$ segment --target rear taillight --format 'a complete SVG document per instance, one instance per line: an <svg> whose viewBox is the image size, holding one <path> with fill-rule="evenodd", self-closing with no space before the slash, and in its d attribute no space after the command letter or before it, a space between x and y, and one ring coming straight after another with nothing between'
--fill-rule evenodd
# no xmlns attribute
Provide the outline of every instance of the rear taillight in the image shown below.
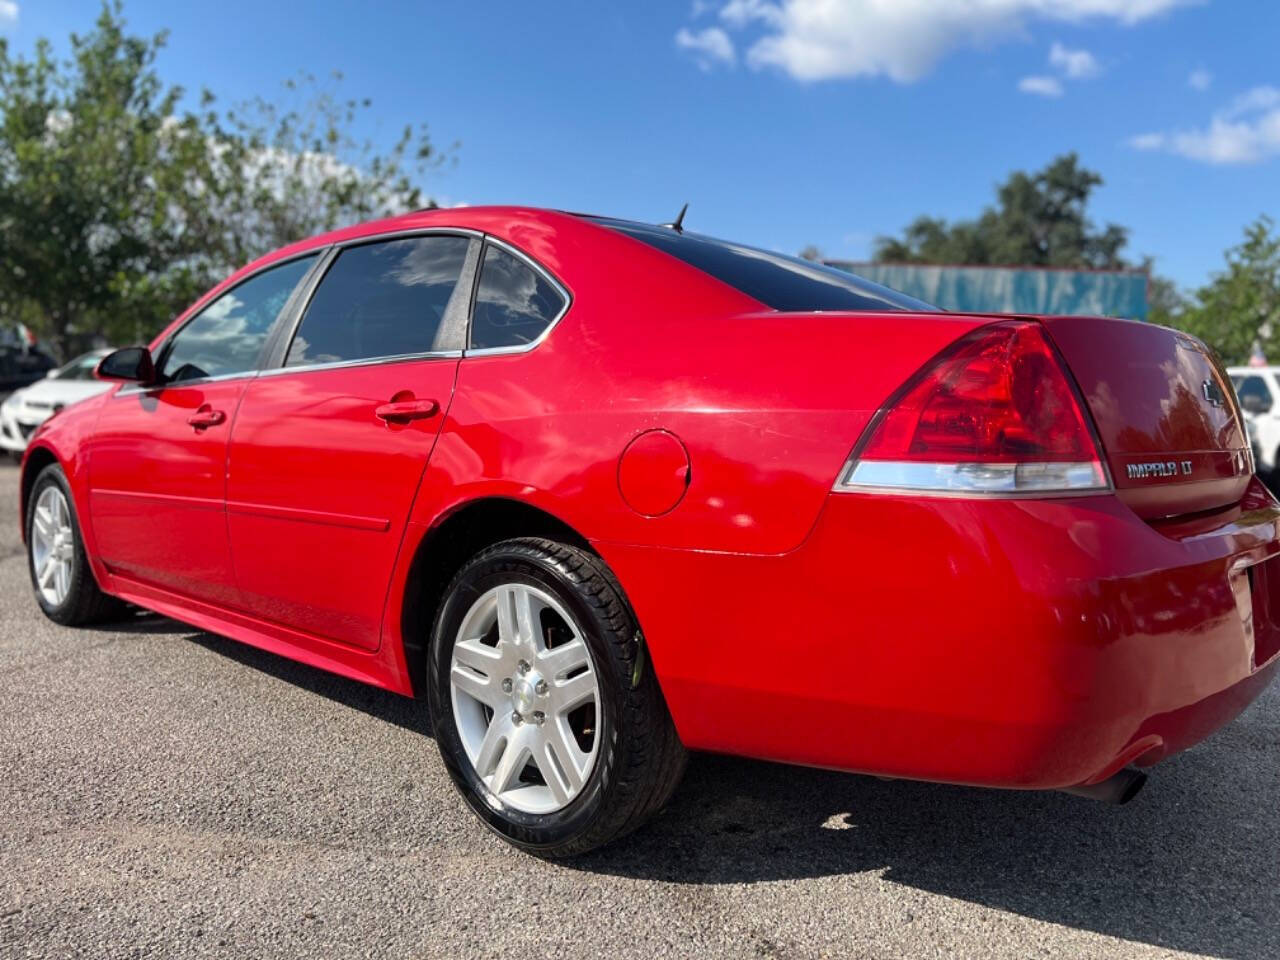
<svg viewBox="0 0 1280 960"><path fill-rule="evenodd" d="M1091 428L1065 370L1037 323L1011 320L983 327L959 341L903 388L873 420L837 483L839 490L893 489L984 494L1035 494L1105 490L1110 486Z"/></svg>

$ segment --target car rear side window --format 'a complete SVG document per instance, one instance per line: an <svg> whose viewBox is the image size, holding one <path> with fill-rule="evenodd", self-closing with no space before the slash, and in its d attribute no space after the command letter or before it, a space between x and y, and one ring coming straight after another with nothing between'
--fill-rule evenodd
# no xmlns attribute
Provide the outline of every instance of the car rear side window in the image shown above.
<svg viewBox="0 0 1280 960"><path fill-rule="evenodd" d="M220 296L180 329L170 341L162 361L161 378L165 383L239 374L256 369L264 343L279 315L296 287L314 263L317 255L310 255L258 273Z"/></svg>
<svg viewBox="0 0 1280 960"><path fill-rule="evenodd" d="M362 245L343 250L322 279L288 351L286 366L344 362L424 354L445 349L443 319L461 274L470 240L459 236L422 236Z"/></svg>
<svg viewBox="0 0 1280 960"><path fill-rule="evenodd" d="M486 245L472 317L469 345L471 349L488 349L526 346L535 342L566 308L567 301L564 295L548 280L520 258L491 243Z"/></svg>
<svg viewBox="0 0 1280 960"><path fill-rule="evenodd" d="M784 311L891 311L936 312L938 308L846 272L814 262L669 228L603 218L591 218L597 223L625 234L677 258L775 310Z"/></svg>

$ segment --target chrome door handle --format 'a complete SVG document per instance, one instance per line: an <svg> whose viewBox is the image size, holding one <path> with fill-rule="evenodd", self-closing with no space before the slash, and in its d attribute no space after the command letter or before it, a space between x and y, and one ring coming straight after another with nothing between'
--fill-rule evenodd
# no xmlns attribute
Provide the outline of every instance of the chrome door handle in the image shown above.
<svg viewBox="0 0 1280 960"><path fill-rule="evenodd" d="M407 423L411 421L431 418L436 415L439 410L439 405L437 401L430 399L388 402L379 406L375 409L375 416L389 423Z"/></svg>

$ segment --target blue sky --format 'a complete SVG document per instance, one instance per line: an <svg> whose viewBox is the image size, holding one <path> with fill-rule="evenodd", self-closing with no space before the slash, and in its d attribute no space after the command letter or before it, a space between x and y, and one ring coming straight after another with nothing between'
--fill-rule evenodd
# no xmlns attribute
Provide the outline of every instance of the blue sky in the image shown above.
<svg viewBox="0 0 1280 960"><path fill-rule="evenodd" d="M390 140L405 122L426 120L440 144L459 142L456 166L433 175L427 190L447 202L519 202L663 221L688 200L690 227L792 253L814 243L829 256L866 258L875 235L894 232L921 213L955 218L975 215L1010 169L1037 167L1073 148L1107 179L1092 214L1132 227L1130 256L1154 255L1159 269L1186 287L1202 283L1257 214L1280 216L1280 3L1263 0L652 0L644 2L468 3L225 0L216 5L129 0L125 11L133 30L172 32L159 67L166 79L194 90L206 85L224 101L279 94L282 82L300 71L345 73L344 92L374 99L376 136ZM93 0L0 0L0 30L21 51L42 34L57 39L88 27L100 6Z"/></svg>

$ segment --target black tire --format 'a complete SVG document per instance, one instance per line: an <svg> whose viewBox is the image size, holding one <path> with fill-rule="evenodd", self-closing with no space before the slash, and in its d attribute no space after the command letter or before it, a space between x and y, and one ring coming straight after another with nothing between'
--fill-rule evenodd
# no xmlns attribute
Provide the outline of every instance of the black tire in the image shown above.
<svg viewBox="0 0 1280 960"><path fill-rule="evenodd" d="M25 525L29 571L36 600L44 614L56 623L68 626L76 626L122 618L127 608L123 602L103 592L96 581L85 550L73 498L63 470L55 463L43 469L37 477L28 498ZM44 492L51 486L57 487L65 499L70 517L73 555L71 561L70 586L61 603L54 604L41 591L35 566L33 531L37 503Z"/></svg>
<svg viewBox="0 0 1280 960"><path fill-rule="evenodd" d="M686 757L653 672L648 666L637 622L614 576L597 556L579 548L548 540L531 538L505 541L480 552L460 570L447 589L432 632L428 671L428 692L436 740L448 772L470 806L489 828L517 847L543 858L563 858L578 855L610 842L637 828L666 804L683 775ZM465 751L454 714L450 691L450 671L457 634L474 601L496 585L515 582L534 586L553 596L574 618L593 659L601 702L596 760L578 795L555 813L535 814L509 807L485 785Z"/></svg>

